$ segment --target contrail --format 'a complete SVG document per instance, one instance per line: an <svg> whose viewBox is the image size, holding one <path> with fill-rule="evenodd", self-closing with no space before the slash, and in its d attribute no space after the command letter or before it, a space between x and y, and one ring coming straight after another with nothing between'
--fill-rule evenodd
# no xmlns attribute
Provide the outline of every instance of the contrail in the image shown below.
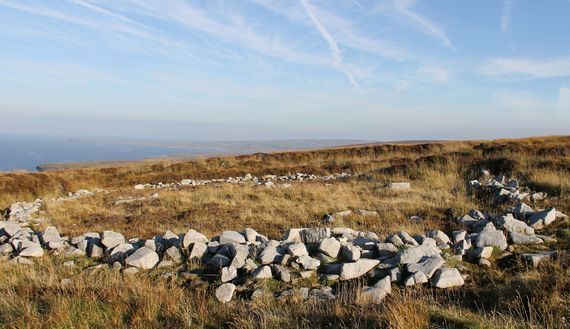
<svg viewBox="0 0 570 329"><path fill-rule="evenodd" d="M334 65L341 71L345 74L350 82L357 91L359 91L359 85L355 79L353 75L343 64L343 57L335 39L321 23L316 16L307 0L300 0L301 3L314 24L317 28L323 38L327 43L332 54L333 60Z"/></svg>

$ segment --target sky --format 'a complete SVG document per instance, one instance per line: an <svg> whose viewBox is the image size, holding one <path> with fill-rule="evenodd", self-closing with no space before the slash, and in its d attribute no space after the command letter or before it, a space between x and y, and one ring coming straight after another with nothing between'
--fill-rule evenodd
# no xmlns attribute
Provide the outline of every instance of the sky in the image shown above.
<svg viewBox="0 0 570 329"><path fill-rule="evenodd" d="M362 140L475 139L570 134L570 0L200 0L0 0L0 109L3 133L69 136L193 140L357 139Z"/></svg>

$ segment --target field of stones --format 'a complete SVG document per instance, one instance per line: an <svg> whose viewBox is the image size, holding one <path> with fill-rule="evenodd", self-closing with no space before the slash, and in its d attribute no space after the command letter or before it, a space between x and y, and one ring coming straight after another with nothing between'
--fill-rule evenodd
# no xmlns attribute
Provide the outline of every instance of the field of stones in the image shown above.
<svg viewBox="0 0 570 329"><path fill-rule="evenodd" d="M35 327L87 328L98 327L300 328L329 327L366 328L570 328L570 272L568 251L570 242L570 137L547 137L513 140L453 142L401 145L385 144L207 159L190 162L133 165L128 167L0 174L0 249L0 326L10 328Z"/></svg>

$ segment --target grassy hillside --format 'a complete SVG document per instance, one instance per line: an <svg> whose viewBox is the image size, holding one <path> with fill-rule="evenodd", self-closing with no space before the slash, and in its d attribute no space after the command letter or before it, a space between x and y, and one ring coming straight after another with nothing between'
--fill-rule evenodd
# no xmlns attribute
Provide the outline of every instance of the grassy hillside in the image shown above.
<svg viewBox="0 0 570 329"><path fill-rule="evenodd" d="M298 152L266 153L165 164L138 164L122 167L24 173L0 173L0 210L17 201L31 201L39 196L47 200L43 216L67 236L106 229L118 230L126 236L149 238L168 229L180 234L191 228L211 236L225 230L241 230L248 226L272 238L280 237L288 227L324 227L322 215L339 211L364 209L378 211L378 217L354 214L336 221L333 226L386 234L401 230L421 234L428 228L439 228L447 232L460 228L454 219L472 208L493 212L501 210L487 200L473 197L468 191L467 182L478 177L481 168L518 178L521 184L555 197L530 205L539 208L555 207L566 214L570 213L570 136L510 140L452 142L406 145L371 145ZM282 302L270 299L251 301L239 299L223 306L212 299L213 289L206 285L195 285L186 278L164 279L160 274L128 276L109 270L85 273L82 266L66 269L58 257L45 257L32 267L14 267L0 261L0 325L7 327L68 327L185 327L286 328L303 327L484 328L524 328L565 327L570 319L570 283L566 252L570 242L561 237L557 243L541 247L561 250L563 256L556 262L534 270L497 258L490 269L463 262L471 274L467 284L460 289L442 292L428 288L398 289L380 306L363 305L349 299L330 302ZM289 189L270 189L262 186L226 185L154 191L132 189L138 183L177 182L184 178L205 179L251 174L256 176L293 174L297 172L325 175L346 172L353 175L346 180L298 182ZM101 188L110 191L72 202L57 202L48 200L82 188L89 189ZM156 192L160 195L156 199L119 205L113 203L124 196L147 197ZM393 181L411 181L412 189L405 191L388 190L384 186ZM547 234L570 228L568 220L561 220L543 232ZM280 290L282 283L273 281L262 283L269 290ZM72 278L70 285L61 285L62 278ZM421 221L410 221L410 216L421 216Z"/></svg>

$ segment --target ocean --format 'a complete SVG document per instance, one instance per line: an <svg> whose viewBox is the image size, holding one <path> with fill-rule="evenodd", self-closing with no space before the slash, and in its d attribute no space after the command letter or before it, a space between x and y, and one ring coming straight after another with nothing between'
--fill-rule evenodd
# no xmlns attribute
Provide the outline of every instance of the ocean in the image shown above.
<svg viewBox="0 0 570 329"><path fill-rule="evenodd" d="M14 171L19 170L36 171L40 165L53 163L113 161L129 161L164 157L202 155L237 154L285 150L299 150L361 143L363 141L345 140L302 140L268 141L200 142L158 141L128 140L110 140L103 138L78 139L74 138L33 136L5 135L0 135L0 171Z"/></svg>

